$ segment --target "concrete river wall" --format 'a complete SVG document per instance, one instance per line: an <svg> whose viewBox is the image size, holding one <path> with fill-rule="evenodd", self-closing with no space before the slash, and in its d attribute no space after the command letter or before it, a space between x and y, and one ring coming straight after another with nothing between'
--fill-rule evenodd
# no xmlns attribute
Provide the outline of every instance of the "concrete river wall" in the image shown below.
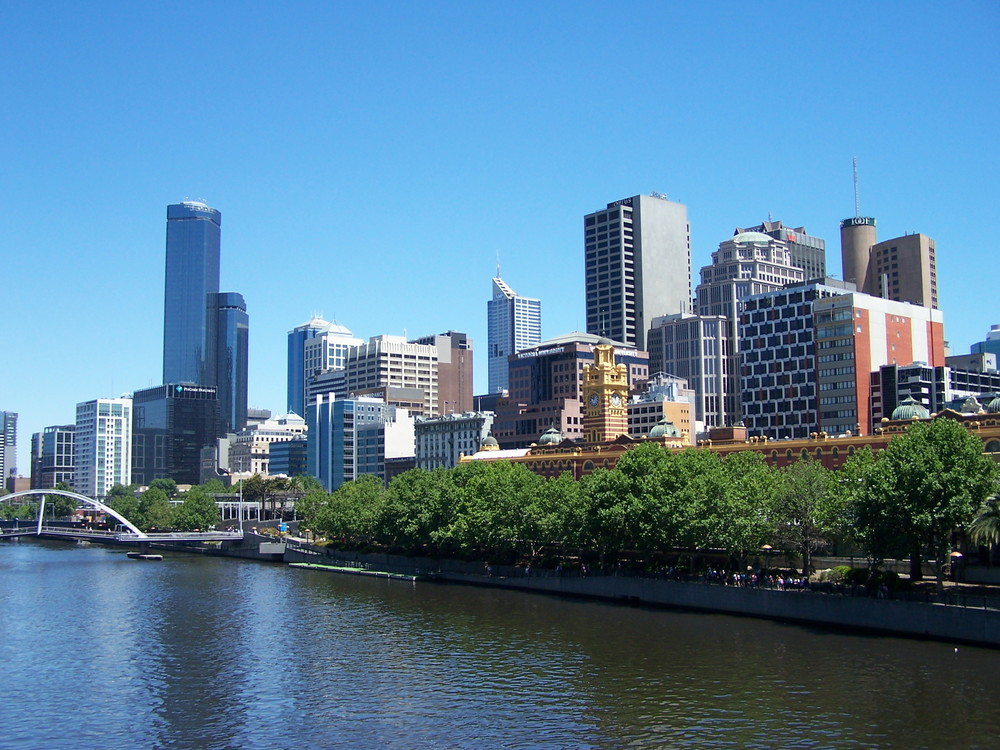
<svg viewBox="0 0 1000 750"><path fill-rule="evenodd" d="M760 588L743 588L618 575L557 576L548 571L543 575L485 576L483 564L444 560L418 559L379 554L332 553L324 549L289 545L284 556L285 562L340 562L382 571L433 574L437 581L593 599L632 605L643 605L746 616L842 629L867 631L996 647L1000 646L1000 610L978 607L860 597L795 590L786 591Z"/></svg>

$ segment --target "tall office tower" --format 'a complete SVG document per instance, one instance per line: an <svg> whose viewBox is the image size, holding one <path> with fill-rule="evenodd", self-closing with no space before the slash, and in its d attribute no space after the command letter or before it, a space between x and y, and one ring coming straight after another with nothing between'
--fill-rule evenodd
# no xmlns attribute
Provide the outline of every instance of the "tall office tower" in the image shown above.
<svg viewBox="0 0 1000 750"><path fill-rule="evenodd" d="M221 213L197 200L167 206L166 259L163 358L163 382L216 385L218 326L217 327L220 257Z"/></svg>
<svg viewBox="0 0 1000 750"><path fill-rule="evenodd" d="M934 240L922 234L911 234L877 243L871 247L869 264L866 276L866 293L883 298L934 308L939 308L938 299L935 246Z"/></svg>
<svg viewBox="0 0 1000 750"><path fill-rule="evenodd" d="M40 433L35 433L32 437L32 470L31 483L32 489L44 489L53 488L61 481L72 487L74 479L74 449L75 425L48 426Z"/></svg>
<svg viewBox="0 0 1000 750"><path fill-rule="evenodd" d="M792 264L790 253L783 242L761 233L745 232L734 236L720 244L718 250L711 253L712 264L701 268L701 282L696 289L696 312L700 315L712 316L721 315L735 321L738 314L738 301L747 297L782 287L787 284L797 284L803 282L803 271Z"/></svg>
<svg viewBox="0 0 1000 750"><path fill-rule="evenodd" d="M500 278L499 274L492 279L493 297L488 303L488 393L500 393L508 388L508 357L516 352L538 345L541 340L541 300L519 296Z"/></svg>
<svg viewBox="0 0 1000 750"><path fill-rule="evenodd" d="M664 372L686 380L695 393L695 433L703 433L709 428L731 425L739 411L739 394L736 387L738 360L733 351L732 319L719 315L710 316L685 313L657 317L653 319L648 333L649 365L652 372Z"/></svg>
<svg viewBox="0 0 1000 750"><path fill-rule="evenodd" d="M912 399L926 409L929 415L940 412L959 399L964 400L971 397L982 400L982 406L988 404L1000 390L1000 373L965 370L948 365L932 367L920 360L907 365L897 364L885 364L871 374L871 429L875 428L883 418L891 419L894 410L907 399ZM948 357L945 362L950 363L952 358Z"/></svg>
<svg viewBox="0 0 1000 750"><path fill-rule="evenodd" d="M104 497L115 484L127 485L131 483L132 464L132 398L124 397L115 399L99 399L78 403L76 409L73 486L76 491L95 499Z"/></svg>
<svg viewBox="0 0 1000 750"><path fill-rule="evenodd" d="M877 241L876 218L855 216L855 217L842 220L840 226L841 240L842 276L844 281L855 284L858 291L865 291L870 257L870 250Z"/></svg>
<svg viewBox="0 0 1000 750"><path fill-rule="evenodd" d="M823 239L808 235L804 227L791 228L786 226L780 221L774 221L768 220L756 226L747 228L737 228L734 234L739 234L747 232L758 232L782 241L790 252L791 264L803 270L804 280L821 279L826 276L825 243Z"/></svg>
<svg viewBox="0 0 1000 750"><path fill-rule="evenodd" d="M463 413L473 409L473 342L465 333L450 331L444 333L412 339L410 344L431 345L437 349L437 374L438 414Z"/></svg>
<svg viewBox="0 0 1000 750"><path fill-rule="evenodd" d="M828 278L821 282L814 280L752 296L742 301L738 332L740 343L739 391L742 396L742 419L749 436L764 436L772 439L785 438L802 439L819 430L819 398L816 379L817 354L814 319L815 301L854 291L854 284ZM819 360L825 363L825 353Z"/></svg>
<svg viewBox="0 0 1000 750"><path fill-rule="evenodd" d="M586 301L586 331L645 350L645 334L653 317L691 311L690 231L685 205L667 200L663 195L632 196L609 204L605 209L584 216Z"/></svg>
<svg viewBox="0 0 1000 750"><path fill-rule="evenodd" d="M10 411L0 411L0 428L2 432L0 436L0 487L5 486L8 476L16 473L17 466L16 441L17 422L18 414Z"/></svg>
<svg viewBox="0 0 1000 750"><path fill-rule="evenodd" d="M248 337L249 321L243 296L235 291L217 294L218 336L216 373L218 380L217 389L220 412L225 428L232 433L245 428L247 421L248 362Z"/></svg>
<svg viewBox="0 0 1000 750"><path fill-rule="evenodd" d="M318 334L330 329L331 324L319 317L314 318L288 332L287 349L287 411L304 416L307 403L305 389L309 371L305 368L305 343Z"/></svg>
<svg viewBox="0 0 1000 750"><path fill-rule="evenodd" d="M132 400L133 417L132 424L132 483L146 485L158 478L172 478L179 484L198 484L201 480L201 453L204 448L214 447L216 439L225 432L225 424L221 416L216 387L185 384L166 384L134 392Z"/></svg>
<svg viewBox="0 0 1000 750"><path fill-rule="evenodd" d="M343 394L372 395L377 394L388 399L388 391L393 388L412 389L419 396L419 406L413 413L431 416L439 414L438 375L438 346L409 342L402 336L385 334L368 339L366 343L349 348L345 365L345 376L340 386Z"/></svg>
<svg viewBox="0 0 1000 750"><path fill-rule="evenodd" d="M871 419L871 373L886 364L908 364L919 360L933 367L944 365L943 314L937 309L879 298L856 292L848 293L814 301L815 314L820 430L835 435L847 432L869 434Z"/></svg>

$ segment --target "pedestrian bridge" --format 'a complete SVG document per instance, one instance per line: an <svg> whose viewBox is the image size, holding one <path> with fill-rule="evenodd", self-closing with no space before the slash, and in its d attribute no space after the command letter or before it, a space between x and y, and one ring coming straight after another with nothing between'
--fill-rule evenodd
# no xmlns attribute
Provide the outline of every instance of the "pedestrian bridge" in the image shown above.
<svg viewBox="0 0 1000 750"><path fill-rule="evenodd" d="M72 491L49 489L36 489L17 492L0 497L0 502L7 502L21 497L41 496L37 513L37 522L13 529L0 529L0 539L28 535L123 544L178 543L240 540L244 537L242 532L182 532L148 533L142 531L122 515L100 501ZM58 495L71 498L83 504L89 505L116 519L128 531L107 531L94 529L51 526L44 525L44 511L46 495Z"/></svg>

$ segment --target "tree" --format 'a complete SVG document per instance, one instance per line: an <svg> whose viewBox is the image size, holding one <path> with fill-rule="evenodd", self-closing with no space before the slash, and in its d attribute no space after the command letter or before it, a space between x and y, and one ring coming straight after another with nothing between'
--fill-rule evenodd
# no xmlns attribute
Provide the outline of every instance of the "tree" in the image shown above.
<svg viewBox="0 0 1000 750"><path fill-rule="evenodd" d="M910 426L905 434L893 438L876 458L856 492L855 515L862 538L877 541L877 552L884 553L886 544L903 546L911 559L911 578L919 578L921 557L929 557L936 565L938 588L943 588L944 565L948 558L952 532L972 520L974 512L996 489L997 468L994 462L983 454L982 440L953 419L940 418L929 422L917 422Z"/></svg>
<svg viewBox="0 0 1000 750"><path fill-rule="evenodd" d="M741 451L726 456L721 463L724 484L714 535L717 545L727 550L738 562L740 568L746 566L749 554L759 552L764 545L775 538L776 528L775 500L780 486L780 475L765 460L762 454L749 451Z"/></svg>
<svg viewBox="0 0 1000 750"><path fill-rule="evenodd" d="M829 545L835 534L845 526L846 493L838 482L835 474L814 459L801 459L782 469L776 497L777 530L778 540L782 545L797 549L801 553L803 574L807 576L812 573L812 554Z"/></svg>
<svg viewBox="0 0 1000 750"><path fill-rule="evenodd" d="M138 508L140 521L139 525L145 531L153 528L160 529L170 528L173 520L173 510L166 492L158 487L153 487L151 482L150 487L139 497Z"/></svg>
<svg viewBox="0 0 1000 750"><path fill-rule="evenodd" d="M1000 496L992 495L983 502L970 525L969 530L969 539L974 544L989 547L991 551L994 546L1000 543Z"/></svg>
<svg viewBox="0 0 1000 750"><path fill-rule="evenodd" d="M114 492L115 488L112 488L105 500L106 505L134 524L139 517L139 502L136 496L120 485L115 485L125 491Z"/></svg>
<svg viewBox="0 0 1000 750"><path fill-rule="evenodd" d="M174 513L173 524L177 529L185 531L202 530L207 530L214 526L219 519L219 511L214 500L200 488L194 487L184 494L182 504L175 509Z"/></svg>
<svg viewBox="0 0 1000 750"><path fill-rule="evenodd" d="M177 496L177 484L175 480L171 478L155 478L150 483L148 489L158 489L165 493L168 500Z"/></svg>
<svg viewBox="0 0 1000 750"><path fill-rule="evenodd" d="M374 519L383 487L382 482L377 476L366 474L359 477L338 487L320 507L313 524L313 530L329 538L341 538L354 542L362 542L370 538L374 524Z"/></svg>
<svg viewBox="0 0 1000 750"><path fill-rule="evenodd" d="M77 501L70 497L63 495L54 494L45 496L45 501L46 507L50 509L52 516L58 518L63 518L72 515L78 505ZM65 491L72 491L67 483L63 482L58 482L53 489Z"/></svg>

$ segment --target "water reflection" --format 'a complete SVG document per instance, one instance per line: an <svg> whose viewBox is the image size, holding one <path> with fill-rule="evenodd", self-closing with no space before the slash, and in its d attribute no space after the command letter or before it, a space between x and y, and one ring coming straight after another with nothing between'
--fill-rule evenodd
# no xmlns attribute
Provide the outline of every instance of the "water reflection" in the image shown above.
<svg viewBox="0 0 1000 750"><path fill-rule="evenodd" d="M1000 654L989 650L879 637L841 635L749 619L644 610L472 588L356 578L253 563L174 555L159 563L138 563L106 549L17 542L0 545L0 656L5 666L4 733L0 745L99 747L385 747L389 748L570 747L990 747L1000 725L1000 692L994 683Z"/></svg>

